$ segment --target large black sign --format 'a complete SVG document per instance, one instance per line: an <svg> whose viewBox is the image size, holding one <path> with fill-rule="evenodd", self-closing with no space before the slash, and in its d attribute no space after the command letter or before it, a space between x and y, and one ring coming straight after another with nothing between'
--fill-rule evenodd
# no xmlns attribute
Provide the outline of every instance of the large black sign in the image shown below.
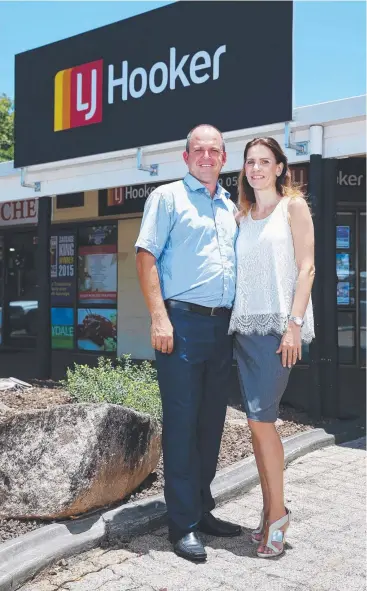
<svg viewBox="0 0 367 591"><path fill-rule="evenodd" d="M59 42L17 55L15 59L15 166L19 167L183 139L191 128L200 123L211 123L223 131L228 131L290 120L292 116L292 2L226 2L179 2Z"/></svg>
<svg viewBox="0 0 367 591"><path fill-rule="evenodd" d="M134 185L99 191L99 216L119 215L124 214L139 213L143 212L146 200L152 191L163 184L161 181L160 183L149 183L138 185ZM239 172L225 173L220 175L219 180L220 184L229 192L233 201L237 202L237 185Z"/></svg>
<svg viewBox="0 0 367 591"><path fill-rule="evenodd" d="M355 202L365 202L366 196L366 157L352 157L338 160L336 184L336 200L339 202L346 202L350 203Z"/></svg>
<svg viewBox="0 0 367 591"><path fill-rule="evenodd" d="M99 216L105 216L126 214L139 213L143 212L146 200L152 191L164 183L159 182L155 183L148 183L137 185L131 185L102 190L99 191ZM238 183L239 171L235 171L228 173L222 173L219 177L219 183L230 193L230 197L236 204L238 199L238 192L237 187ZM300 186L302 190L307 191L308 175L308 163L301 165L294 165L290 166L291 173L293 182Z"/></svg>

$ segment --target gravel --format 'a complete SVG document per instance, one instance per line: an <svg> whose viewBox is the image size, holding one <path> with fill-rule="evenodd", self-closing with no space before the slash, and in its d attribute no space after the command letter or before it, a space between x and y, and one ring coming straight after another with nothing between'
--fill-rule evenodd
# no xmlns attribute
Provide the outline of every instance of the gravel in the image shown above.
<svg viewBox="0 0 367 591"><path fill-rule="evenodd" d="M51 381L44 382L32 381L32 388L0 391L0 422L10 414L32 409L48 408L54 405L71 403L71 399L68 393L56 383ZM218 463L219 470L252 454L252 448L250 432L245 415L239 408L229 407L227 413ZM289 407L280 407L280 417L276 423L276 427L281 437L284 438L312 428L314 424L305 413L299 412ZM47 523L53 523L39 520L0 519L0 543L38 528ZM161 458L156 469L132 494L125 498L122 502L135 501L163 492L163 467Z"/></svg>

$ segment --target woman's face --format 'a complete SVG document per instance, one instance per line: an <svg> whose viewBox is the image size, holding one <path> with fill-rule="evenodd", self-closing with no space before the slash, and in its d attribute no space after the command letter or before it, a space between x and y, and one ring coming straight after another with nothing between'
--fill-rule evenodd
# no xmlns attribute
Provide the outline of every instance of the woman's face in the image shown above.
<svg viewBox="0 0 367 591"><path fill-rule="evenodd" d="M281 173L283 169L283 163L277 164L275 157L270 148L261 144L256 144L249 149L247 153L247 157L244 165L245 169L246 177L251 187L255 190L262 190L275 188L276 183L276 179Z"/></svg>

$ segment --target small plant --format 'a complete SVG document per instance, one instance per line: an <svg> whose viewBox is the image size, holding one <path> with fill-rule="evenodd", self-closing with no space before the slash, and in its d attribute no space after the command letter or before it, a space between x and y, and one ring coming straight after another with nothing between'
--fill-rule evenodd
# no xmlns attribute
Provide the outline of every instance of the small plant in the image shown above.
<svg viewBox="0 0 367 591"><path fill-rule="evenodd" d="M124 406L150 415L160 421L162 417L162 412L160 394L157 378L156 371L147 360L138 365L132 363L130 355L124 355L114 363L109 358L99 357L97 367L75 364L73 369L68 368L66 379L63 383L73 400L77 402L87 402L120 404Z"/></svg>

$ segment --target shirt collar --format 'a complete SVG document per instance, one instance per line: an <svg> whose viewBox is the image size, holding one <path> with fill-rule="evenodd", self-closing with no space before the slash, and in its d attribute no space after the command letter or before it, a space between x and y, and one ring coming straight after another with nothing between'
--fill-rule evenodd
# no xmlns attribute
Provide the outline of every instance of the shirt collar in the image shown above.
<svg viewBox="0 0 367 591"><path fill-rule="evenodd" d="M201 190L206 188L201 182L189 173L187 173L183 180L186 185L188 186L191 191L196 191ZM213 199L220 199L224 197L226 198L230 198L230 193L221 186L219 182L217 182L216 191Z"/></svg>

